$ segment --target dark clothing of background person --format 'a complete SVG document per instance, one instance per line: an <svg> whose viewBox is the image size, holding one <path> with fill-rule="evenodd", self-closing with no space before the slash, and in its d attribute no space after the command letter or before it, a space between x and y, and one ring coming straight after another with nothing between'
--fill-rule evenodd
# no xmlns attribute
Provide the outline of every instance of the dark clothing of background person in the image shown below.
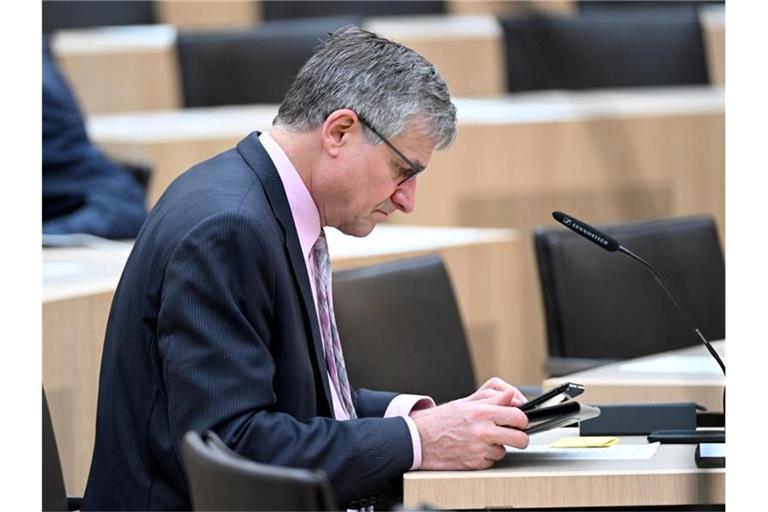
<svg viewBox="0 0 768 512"><path fill-rule="evenodd" d="M87 233L106 238L118 239L135 237L146 217L144 190L140 183L124 168L109 160L88 138L82 116L74 97L44 44L42 63L42 203L43 234Z"/></svg>

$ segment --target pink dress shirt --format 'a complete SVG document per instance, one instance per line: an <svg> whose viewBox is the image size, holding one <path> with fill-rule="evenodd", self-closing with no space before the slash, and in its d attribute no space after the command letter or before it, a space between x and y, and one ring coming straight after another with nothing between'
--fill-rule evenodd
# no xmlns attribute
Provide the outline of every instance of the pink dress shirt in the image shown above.
<svg viewBox="0 0 768 512"><path fill-rule="evenodd" d="M320 234L321 228L319 213L314 201L297 171L283 150L267 131L258 137L276 168L283 184L298 236L308 274L317 313L316 293L313 275L312 248ZM384 417L402 417L408 426L413 444L413 463L410 470L418 469L421 465L421 445L418 430L413 419L408 416L411 411L435 406L434 400L426 396L402 394L395 397L389 404ZM333 385L330 385L335 419L341 420L349 419L341 404L340 400ZM328 290L332 301L332 290ZM329 380L330 376L326 373Z"/></svg>

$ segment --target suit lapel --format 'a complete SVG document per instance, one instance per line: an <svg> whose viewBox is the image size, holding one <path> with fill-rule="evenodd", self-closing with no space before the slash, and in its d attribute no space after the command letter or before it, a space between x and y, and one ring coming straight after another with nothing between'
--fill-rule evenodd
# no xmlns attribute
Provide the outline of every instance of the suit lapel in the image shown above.
<svg viewBox="0 0 768 512"><path fill-rule="evenodd" d="M309 326L312 340L312 348L315 355L313 368L316 380L322 383L329 414L333 417L333 410L321 337L316 318L316 311L304 259L292 215L282 182L274 165L258 139L259 132L253 132L237 144L238 151L260 179L276 219L283 230L285 237L285 247L292 270L301 295L305 326Z"/></svg>

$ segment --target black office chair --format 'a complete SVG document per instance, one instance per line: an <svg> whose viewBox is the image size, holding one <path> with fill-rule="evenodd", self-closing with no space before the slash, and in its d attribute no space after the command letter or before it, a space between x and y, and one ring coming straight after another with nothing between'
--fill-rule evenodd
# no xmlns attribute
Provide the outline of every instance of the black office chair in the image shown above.
<svg viewBox="0 0 768 512"><path fill-rule="evenodd" d="M625 11L615 9L607 12L576 16L531 11L525 14L500 18L504 39L508 91L513 92L556 89L577 90L584 89L709 84L703 36L698 17L693 10L678 9L665 12L635 9Z"/></svg>
<svg viewBox="0 0 768 512"><path fill-rule="evenodd" d="M177 38L178 55L185 107L198 107L263 103L280 103L299 70L321 42L341 27L359 24L359 19L352 17L336 17L302 20L292 20L268 22L253 28L240 29L180 31Z"/></svg>
<svg viewBox="0 0 768 512"><path fill-rule="evenodd" d="M533 233L543 298L548 339L547 369L551 375L559 376L610 362L681 348L701 343L660 286L643 266L619 253L608 253L565 228L538 228ZM615 224L599 228L657 268L708 340L724 339L725 335L725 266L715 224L711 217L701 216Z"/></svg>
<svg viewBox="0 0 768 512"><path fill-rule="evenodd" d="M301 0L287 2L283 1L261 1L262 11L262 19L268 20L302 18L346 15L369 16L377 16L443 14L447 12L445 2L441 0L369 0L365 1L351 0L309 1Z"/></svg>
<svg viewBox="0 0 768 512"><path fill-rule="evenodd" d="M624 0L577 0L575 3L579 15L588 15L596 13L601 13L634 10L654 10L667 13L684 10L691 12L697 13L700 8L710 5L725 4L725 0L634 0L630 1Z"/></svg>
<svg viewBox="0 0 768 512"><path fill-rule="evenodd" d="M143 25L156 23L156 19L154 1L140 0L82 0L56 1L48 0L42 2L42 26L44 35L62 29L94 28L93 27L125 25Z"/></svg>
<svg viewBox="0 0 768 512"><path fill-rule="evenodd" d="M66 493L62 470L55 435L44 388L42 394L42 484L42 511L66 511L79 510L82 502L82 497L68 497Z"/></svg>
<svg viewBox="0 0 768 512"><path fill-rule="evenodd" d="M213 432L208 431L201 437L198 433L190 431L184 437L182 445L182 457L188 482L194 510L240 511L295 510L336 510L336 499L327 479L322 471L283 467L257 463L242 456L229 449Z"/></svg>
<svg viewBox="0 0 768 512"><path fill-rule="evenodd" d="M335 315L350 381L353 386L406 393L430 395L439 403L462 397L472 393L476 387L472 363L460 315L449 278L439 256L430 255L354 269L335 272L333 276L333 294Z"/></svg>

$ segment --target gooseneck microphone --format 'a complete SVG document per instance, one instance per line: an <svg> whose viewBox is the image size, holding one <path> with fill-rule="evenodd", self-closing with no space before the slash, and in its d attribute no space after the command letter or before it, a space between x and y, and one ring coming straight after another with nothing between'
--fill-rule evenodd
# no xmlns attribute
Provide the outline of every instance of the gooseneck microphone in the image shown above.
<svg viewBox="0 0 768 512"><path fill-rule="evenodd" d="M613 238L572 216L556 210L552 215L557 221L581 236L610 252L619 252L642 264L653 276L675 305L684 318L686 322L704 344L712 356L717 362L725 376L725 366L718 354L696 325L691 316L678 300L657 270L646 261L621 245Z"/></svg>

